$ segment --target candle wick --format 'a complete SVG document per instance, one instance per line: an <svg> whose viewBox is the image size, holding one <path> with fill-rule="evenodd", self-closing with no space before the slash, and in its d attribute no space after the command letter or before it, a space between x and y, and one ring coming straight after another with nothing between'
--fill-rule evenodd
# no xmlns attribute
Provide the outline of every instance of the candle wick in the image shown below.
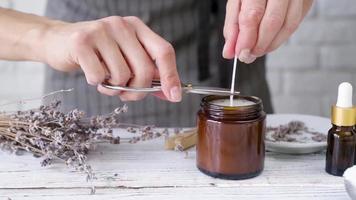
<svg viewBox="0 0 356 200"><path fill-rule="evenodd" d="M237 55L235 55L234 59L233 68L232 77L231 84L231 88L230 92L231 90L230 101L230 106L233 106L233 100L234 96L233 94L235 90L235 80L236 76L237 60Z"/></svg>

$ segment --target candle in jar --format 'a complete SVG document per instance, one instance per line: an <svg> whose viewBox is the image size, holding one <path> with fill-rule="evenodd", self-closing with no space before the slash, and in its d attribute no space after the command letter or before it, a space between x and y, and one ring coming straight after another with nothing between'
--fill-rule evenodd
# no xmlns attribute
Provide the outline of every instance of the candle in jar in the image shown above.
<svg viewBox="0 0 356 200"><path fill-rule="evenodd" d="M227 179L243 179L255 177L263 171L265 152L264 141L265 121L266 115L263 111L262 101L256 97L248 96L235 96L232 103L234 107L230 107L230 100L228 96L208 96L203 98L197 120L198 130L196 154L197 166L200 171L212 177Z"/></svg>

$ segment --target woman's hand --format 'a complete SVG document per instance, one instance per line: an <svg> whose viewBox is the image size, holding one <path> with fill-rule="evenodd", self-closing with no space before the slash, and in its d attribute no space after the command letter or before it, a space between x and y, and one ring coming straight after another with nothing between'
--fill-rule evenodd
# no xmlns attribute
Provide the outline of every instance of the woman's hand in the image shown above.
<svg viewBox="0 0 356 200"><path fill-rule="evenodd" d="M292 35L310 8L314 0L228 0L226 8L226 15L224 29L225 45L223 51L223 57L231 60L236 54L241 62L252 63L256 58L264 55L276 49Z"/></svg>
<svg viewBox="0 0 356 200"><path fill-rule="evenodd" d="M83 70L88 83L97 86L98 91L104 94L113 96L118 95L123 101L132 100L138 100L144 98L145 94L143 93L122 92L106 89L99 84L106 80L111 84L115 85L135 87L150 87L154 78L160 78L162 83L163 93L156 95L174 102L181 101L181 90L180 82L176 66L175 52L172 45L156 34L144 24L141 20L136 17L125 17L114 16L92 21L73 23L58 22L50 25L44 35L43 42L45 47L43 60L54 68L61 71L70 71L80 68Z"/></svg>

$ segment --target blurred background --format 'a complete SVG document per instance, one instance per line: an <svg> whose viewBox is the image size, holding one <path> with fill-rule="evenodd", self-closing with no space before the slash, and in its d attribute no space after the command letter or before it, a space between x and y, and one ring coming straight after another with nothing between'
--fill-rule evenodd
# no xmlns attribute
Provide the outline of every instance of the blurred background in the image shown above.
<svg viewBox="0 0 356 200"><path fill-rule="evenodd" d="M318 115L328 117L330 113L330 106L336 102L337 88L338 84L344 81L349 81L356 87L356 2L348 0L316 0L311 11L298 30L285 45L276 51L268 55L267 60L268 73L267 75L272 93L273 102L276 113L297 113ZM22 99L39 97L43 95L44 68L43 64L30 62L14 62L0 61L0 104L16 100ZM21 11L43 15L46 4L46 0L0 0L0 6L15 9ZM17 104L16 107L21 107L21 104Z"/></svg>

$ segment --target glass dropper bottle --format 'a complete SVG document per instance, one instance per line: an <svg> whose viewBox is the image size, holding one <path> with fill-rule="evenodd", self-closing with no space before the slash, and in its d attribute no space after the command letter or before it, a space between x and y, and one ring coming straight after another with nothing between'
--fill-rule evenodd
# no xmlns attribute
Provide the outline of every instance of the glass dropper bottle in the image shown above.
<svg viewBox="0 0 356 200"><path fill-rule="evenodd" d="M339 85L338 92L338 97L336 105L332 106L332 110L331 117L332 127L329 131L327 141L326 164L326 172L333 175L338 176L342 176L345 170L350 167L354 165L356 157L356 133L355 128L356 120L356 110L352 103L352 84L345 82Z"/></svg>

